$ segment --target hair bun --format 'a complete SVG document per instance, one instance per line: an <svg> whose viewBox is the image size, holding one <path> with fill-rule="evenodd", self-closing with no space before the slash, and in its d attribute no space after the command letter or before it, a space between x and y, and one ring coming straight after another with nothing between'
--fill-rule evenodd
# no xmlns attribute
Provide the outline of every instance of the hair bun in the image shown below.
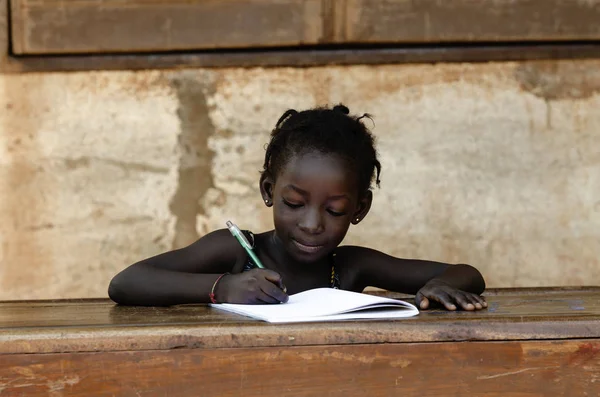
<svg viewBox="0 0 600 397"><path fill-rule="evenodd" d="M333 107L333 111L337 111L342 113L346 115L350 114L349 113L349 109L345 106L343 104L339 104Z"/></svg>

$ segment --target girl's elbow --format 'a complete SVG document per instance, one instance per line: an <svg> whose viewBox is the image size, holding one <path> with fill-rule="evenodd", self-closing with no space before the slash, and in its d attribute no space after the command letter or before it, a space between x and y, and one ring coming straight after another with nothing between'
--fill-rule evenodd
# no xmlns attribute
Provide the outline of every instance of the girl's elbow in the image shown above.
<svg viewBox="0 0 600 397"><path fill-rule="evenodd" d="M110 299L116 303L119 303L119 297L120 297L117 283L116 283L114 277L109 284L108 289L108 295Z"/></svg>
<svg viewBox="0 0 600 397"><path fill-rule="evenodd" d="M481 275L482 274L479 274L479 278L476 281L476 292L477 294L481 294L485 291L486 287L486 285L485 281Z"/></svg>
<svg viewBox="0 0 600 397"><path fill-rule="evenodd" d="M470 274L470 278L471 282L470 283L471 287L469 292L480 294L484 292L486 288L486 284L484 279L482 275L476 268L471 265L464 264L459 265L463 268L463 272Z"/></svg>
<svg viewBox="0 0 600 397"><path fill-rule="evenodd" d="M469 267L473 275L474 285L475 283L475 289L477 294L480 294L484 292L486 288L486 284L482 274L481 273L481 272L474 267L470 265L465 265Z"/></svg>
<svg viewBox="0 0 600 397"><path fill-rule="evenodd" d="M126 298L124 282L122 274L119 274L114 277L109 284L108 289L108 295L111 300L118 304L126 304Z"/></svg>

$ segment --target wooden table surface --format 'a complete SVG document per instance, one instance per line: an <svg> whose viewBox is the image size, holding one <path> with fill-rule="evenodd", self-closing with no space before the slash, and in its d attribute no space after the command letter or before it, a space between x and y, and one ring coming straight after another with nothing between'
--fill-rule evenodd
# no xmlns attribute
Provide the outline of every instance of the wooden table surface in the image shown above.
<svg viewBox="0 0 600 397"><path fill-rule="evenodd" d="M120 307L107 300L0 301L0 396L74 395L130 396L263 396L362 395L475 396L600 396L600 287L577 288L502 289L487 291L488 309L478 312L423 311L418 317L399 320L287 324L274 325L211 309L202 305L186 305L167 308L139 307ZM381 293L394 298L401 295Z"/></svg>

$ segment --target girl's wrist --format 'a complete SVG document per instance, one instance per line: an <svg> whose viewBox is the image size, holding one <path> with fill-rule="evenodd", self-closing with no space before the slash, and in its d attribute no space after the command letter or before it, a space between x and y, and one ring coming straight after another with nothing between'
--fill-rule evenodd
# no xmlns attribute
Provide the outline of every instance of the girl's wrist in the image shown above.
<svg viewBox="0 0 600 397"><path fill-rule="evenodd" d="M210 291L209 296L210 301L214 304L221 302L221 304L224 300L222 299L222 295L219 290L219 286L221 285L221 281L228 275L231 273L227 272L218 276L214 282L211 289L211 293Z"/></svg>

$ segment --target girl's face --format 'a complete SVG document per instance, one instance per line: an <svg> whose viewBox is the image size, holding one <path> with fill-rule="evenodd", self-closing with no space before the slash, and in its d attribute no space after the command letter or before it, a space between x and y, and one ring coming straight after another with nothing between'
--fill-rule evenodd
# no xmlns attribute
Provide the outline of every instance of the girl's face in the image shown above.
<svg viewBox="0 0 600 397"><path fill-rule="evenodd" d="M366 215L370 206L371 198L370 193L361 199L358 194L358 178L341 158L334 155L329 155L317 152L310 153L292 158L280 172L275 183L267 178L262 180L261 189L265 198L272 200L276 236L291 257L300 262L313 262L323 258L333 251L343 240L351 223L355 223Z"/></svg>

